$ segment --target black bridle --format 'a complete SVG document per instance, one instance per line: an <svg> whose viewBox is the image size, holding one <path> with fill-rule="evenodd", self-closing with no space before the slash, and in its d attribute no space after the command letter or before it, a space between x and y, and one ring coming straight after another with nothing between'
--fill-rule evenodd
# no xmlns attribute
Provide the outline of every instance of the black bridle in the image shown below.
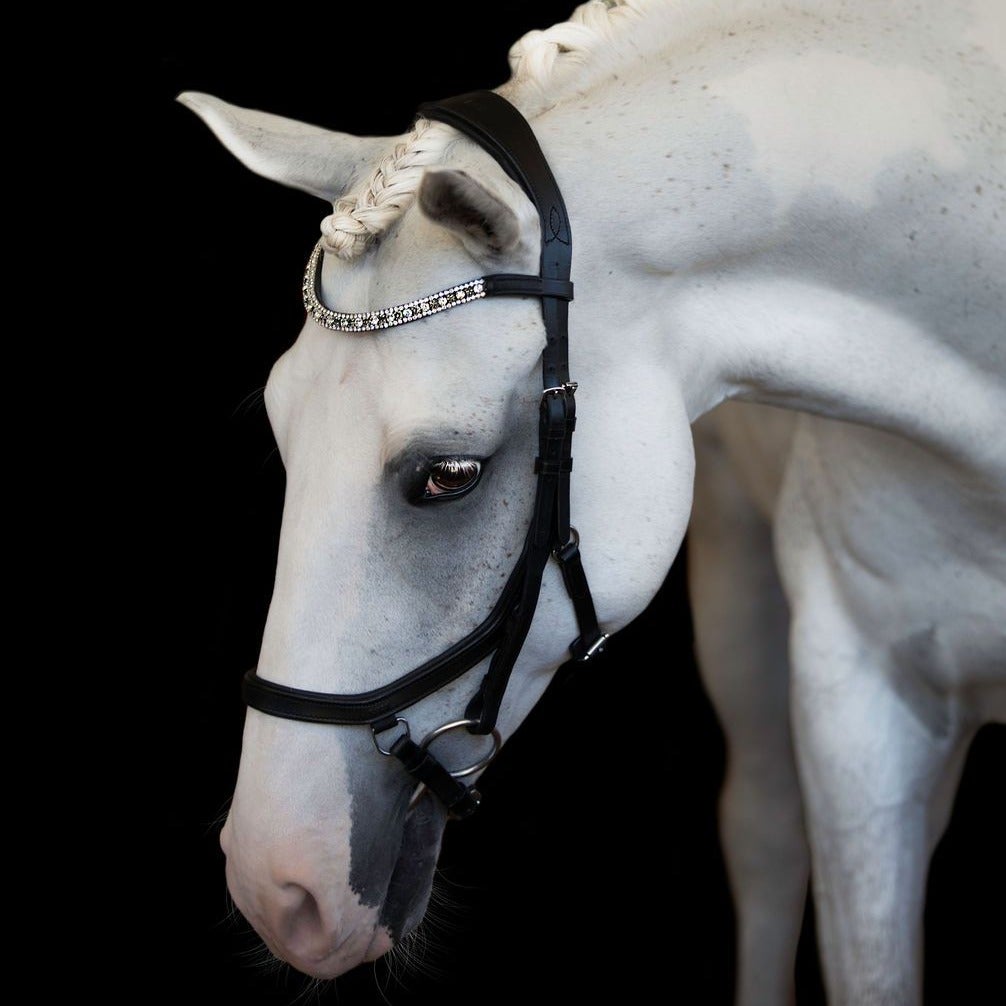
<svg viewBox="0 0 1006 1006"><path fill-rule="evenodd" d="M520 556L489 616L461 641L386 686L355 694L319 693L278 684L259 677L253 668L244 677L243 694L247 705L273 716L318 723L371 725L378 752L398 758L414 779L428 787L456 818L469 816L478 807L479 793L460 779L488 763L488 758L461 771L449 772L428 748L434 737L461 725L474 734L494 734L494 754L500 740L495 726L505 689L533 619L548 558L556 558L581 631L569 648L572 659L583 661L602 651L607 636L601 632L580 556L578 535L570 523L569 487L572 464L571 441L575 423L575 384L568 375L567 307L574 294L570 276L572 237L562 195L528 122L510 103L494 92L480 91L421 106L418 114L451 125L486 149L525 191L538 211L542 233L540 275L498 275L485 278L485 295L540 297L546 334L542 360L543 390L540 403L536 493L531 521ZM463 674L492 654L489 668L462 719L439 728L419 743L414 742L401 712ZM400 732L382 747L382 736L394 729Z"/></svg>

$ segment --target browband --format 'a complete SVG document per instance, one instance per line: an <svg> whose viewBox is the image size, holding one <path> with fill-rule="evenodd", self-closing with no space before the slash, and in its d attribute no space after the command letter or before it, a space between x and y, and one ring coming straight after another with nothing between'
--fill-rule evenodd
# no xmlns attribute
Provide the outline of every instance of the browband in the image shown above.
<svg viewBox="0 0 1006 1006"><path fill-rule="evenodd" d="M343 312L333 310L324 305L321 294L319 265L324 248L320 240L309 257L302 286L305 310L319 325L333 331L363 333L400 326L490 296L548 296L573 300L573 284L567 280L545 279L539 276L516 274L494 274L467 281L406 303L367 312Z"/></svg>

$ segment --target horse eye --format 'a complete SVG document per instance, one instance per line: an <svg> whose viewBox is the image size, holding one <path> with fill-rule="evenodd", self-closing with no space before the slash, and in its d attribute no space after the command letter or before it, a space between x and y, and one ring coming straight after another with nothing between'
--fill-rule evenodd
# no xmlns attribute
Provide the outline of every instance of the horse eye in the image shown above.
<svg viewBox="0 0 1006 1006"><path fill-rule="evenodd" d="M434 462L430 467L422 499L427 500L443 500L457 497L470 491L477 483L481 475L482 465L480 461L469 458L446 458Z"/></svg>

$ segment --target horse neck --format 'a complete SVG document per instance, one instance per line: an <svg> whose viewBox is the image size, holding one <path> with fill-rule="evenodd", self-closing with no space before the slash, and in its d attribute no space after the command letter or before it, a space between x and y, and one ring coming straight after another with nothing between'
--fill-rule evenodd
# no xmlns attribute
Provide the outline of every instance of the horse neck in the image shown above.
<svg viewBox="0 0 1006 1006"><path fill-rule="evenodd" d="M572 95L538 118L537 128L566 194L575 233L573 336L602 374L632 355L665 370L693 420L729 397L801 410L892 431L978 470L1006 472L997 426L1006 410L1004 362L997 352L996 296L1006 272L1002 242L993 239L994 200L974 211L975 176L994 172L994 162L979 141L962 140L968 129L950 126L951 117L981 119L948 84L953 68L918 68L906 61L927 47L925 38L889 54L881 49L892 36L871 25L850 27L829 39L827 50L805 55L820 25L803 15L775 12L764 43L751 44L758 19L650 57L586 92ZM787 146L774 160L769 149L782 80L794 77L835 84L826 131L812 119L820 110L795 100L782 130ZM910 129L899 120L899 105L919 110L919 94L926 102ZM975 268L947 270L956 254Z"/></svg>

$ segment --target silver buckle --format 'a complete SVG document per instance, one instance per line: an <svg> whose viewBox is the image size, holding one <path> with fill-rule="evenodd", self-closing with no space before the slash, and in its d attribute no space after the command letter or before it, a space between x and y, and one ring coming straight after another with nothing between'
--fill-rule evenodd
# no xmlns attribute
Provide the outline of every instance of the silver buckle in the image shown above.
<svg viewBox="0 0 1006 1006"><path fill-rule="evenodd" d="M561 385L545 388L542 393L542 397L549 394L567 393L574 394L578 388L578 382L572 381L568 381Z"/></svg>
<svg viewBox="0 0 1006 1006"><path fill-rule="evenodd" d="M569 525L569 536L566 542L553 548L552 555L558 562L562 562L561 556L564 551L572 545L575 549L579 549L580 538L577 530L573 525Z"/></svg>
<svg viewBox="0 0 1006 1006"><path fill-rule="evenodd" d="M410 737L410 730L408 722L404 718L396 717L394 724L390 725L379 732L372 726L372 736L376 749L382 756L389 757L392 755L391 750L382 748L378 739L380 735L400 724L404 726L404 731L396 740Z"/></svg>

